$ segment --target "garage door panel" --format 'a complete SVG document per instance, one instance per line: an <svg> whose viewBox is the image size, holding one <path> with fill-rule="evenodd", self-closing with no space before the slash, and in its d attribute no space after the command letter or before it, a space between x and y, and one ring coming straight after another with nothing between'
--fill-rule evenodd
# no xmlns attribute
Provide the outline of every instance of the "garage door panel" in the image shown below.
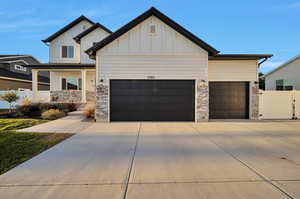
<svg viewBox="0 0 300 199"><path fill-rule="evenodd" d="M110 109L111 121L194 121L194 102L195 98L194 91L194 80L111 80L110 87Z"/></svg>
<svg viewBox="0 0 300 199"><path fill-rule="evenodd" d="M209 91L210 95L209 100L209 111L211 119L249 119L249 82L209 82Z"/></svg>

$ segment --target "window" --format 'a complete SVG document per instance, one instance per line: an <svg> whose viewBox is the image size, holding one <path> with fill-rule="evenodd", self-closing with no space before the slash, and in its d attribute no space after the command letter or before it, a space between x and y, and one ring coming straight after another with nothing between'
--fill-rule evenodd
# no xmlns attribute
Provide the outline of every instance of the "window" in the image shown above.
<svg viewBox="0 0 300 199"><path fill-rule="evenodd" d="M73 58L74 56L74 46L62 46L62 58Z"/></svg>
<svg viewBox="0 0 300 199"><path fill-rule="evenodd" d="M86 30L86 25L83 25L82 29L83 27L83 30Z"/></svg>
<svg viewBox="0 0 300 199"><path fill-rule="evenodd" d="M15 70L23 71L26 72L27 71L26 67L19 65L15 65Z"/></svg>
<svg viewBox="0 0 300 199"><path fill-rule="evenodd" d="M296 82L293 80L286 79L282 79L280 80L276 80L276 90L293 90L294 88L294 86Z"/></svg>
<svg viewBox="0 0 300 199"><path fill-rule="evenodd" d="M62 78L62 90L81 90L82 88L82 82L81 78L69 77L67 78Z"/></svg>

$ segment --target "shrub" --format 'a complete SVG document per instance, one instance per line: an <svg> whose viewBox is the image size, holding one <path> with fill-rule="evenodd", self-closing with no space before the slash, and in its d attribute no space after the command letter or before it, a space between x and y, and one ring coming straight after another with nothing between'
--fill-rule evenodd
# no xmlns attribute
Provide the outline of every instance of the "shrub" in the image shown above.
<svg viewBox="0 0 300 199"><path fill-rule="evenodd" d="M17 92L11 91L8 92L4 94L0 95L0 100L5 101L9 103L9 107L10 113L12 108L12 103L16 102L19 98L19 96L15 93Z"/></svg>
<svg viewBox="0 0 300 199"><path fill-rule="evenodd" d="M21 104L22 106L25 105L23 106L28 106L32 104L30 100L26 97L27 98L24 98Z"/></svg>
<svg viewBox="0 0 300 199"><path fill-rule="evenodd" d="M88 118L94 118L95 116L95 105L93 104L87 104L84 108L83 112L87 117Z"/></svg>
<svg viewBox="0 0 300 199"><path fill-rule="evenodd" d="M24 117L37 118L41 116L41 111L38 103L34 103L36 104L30 104L22 105L17 107L17 113L20 115L18 116Z"/></svg>
<svg viewBox="0 0 300 199"><path fill-rule="evenodd" d="M22 117L36 118L40 118L42 115L42 113L51 109L57 109L65 113L71 112L76 110L76 105L73 103L29 103L25 103L20 106L19 106L17 110L19 115Z"/></svg>
<svg viewBox="0 0 300 199"><path fill-rule="evenodd" d="M52 109L48 110L42 113L42 118L46 120L54 120L65 116L66 114L63 112L57 109Z"/></svg>

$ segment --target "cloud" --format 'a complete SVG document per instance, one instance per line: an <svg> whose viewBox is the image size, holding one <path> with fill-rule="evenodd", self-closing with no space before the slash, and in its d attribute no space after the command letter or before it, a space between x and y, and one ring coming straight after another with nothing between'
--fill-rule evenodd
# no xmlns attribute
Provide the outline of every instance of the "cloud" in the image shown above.
<svg viewBox="0 0 300 199"><path fill-rule="evenodd" d="M267 61L263 63L260 67L260 72L267 73L278 67L284 63L285 62L279 61Z"/></svg>
<svg viewBox="0 0 300 199"><path fill-rule="evenodd" d="M283 62L281 61L267 61L261 65L263 66L261 67L268 68L274 68L279 66L283 64Z"/></svg>

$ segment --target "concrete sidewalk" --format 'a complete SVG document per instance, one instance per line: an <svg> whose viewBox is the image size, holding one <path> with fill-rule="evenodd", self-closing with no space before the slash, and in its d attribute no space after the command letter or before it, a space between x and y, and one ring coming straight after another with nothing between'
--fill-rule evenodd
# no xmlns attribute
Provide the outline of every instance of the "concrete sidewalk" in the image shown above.
<svg viewBox="0 0 300 199"><path fill-rule="evenodd" d="M76 112L72 112L68 113L68 116L52 121L42 124L31 127L18 130L20 132L31 132L50 133L79 133L90 125L90 122L86 122L82 121L86 118L83 114L82 111L74 111Z"/></svg>
<svg viewBox="0 0 300 199"><path fill-rule="evenodd" d="M196 123L90 123L88 127L81 129L78 134L46 151L21 165L0 176L0 196L4 198L19 198L23 199L36 198L44 199L53 198L91 198L125 198L129 199L156 198L160 199L171 198L179 199L184 198L194 199L198 198L219 199L237 199L294 198L300 198L300 122L220 122Z"/></svg>

